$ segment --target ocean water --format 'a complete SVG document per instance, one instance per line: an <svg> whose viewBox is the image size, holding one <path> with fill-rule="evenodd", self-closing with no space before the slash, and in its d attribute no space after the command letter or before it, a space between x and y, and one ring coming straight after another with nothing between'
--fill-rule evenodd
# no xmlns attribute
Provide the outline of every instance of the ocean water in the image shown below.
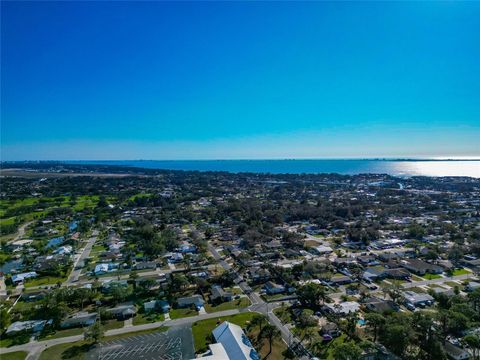
<svg viewBox="0 0 480 360"><path fill-rule="evenodd" d="M69 162L73 163L115 165L130 166L153 169L213 171L266 173L279 174L285 173L292 174L311 173L315 174L322 173L335 173L347 175L351 175L367 173L384 174L401 177L418 176L463 176L480 178L480 160L349 160L308 160L300 159L298 160L136 160L114 161L93 161Z"/></svg>

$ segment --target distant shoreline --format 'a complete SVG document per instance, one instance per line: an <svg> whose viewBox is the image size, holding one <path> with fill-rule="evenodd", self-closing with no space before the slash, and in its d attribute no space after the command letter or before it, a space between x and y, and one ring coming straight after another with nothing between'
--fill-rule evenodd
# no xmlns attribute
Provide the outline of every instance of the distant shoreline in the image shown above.
<svg viewBox="0 0 480 360"><path fill-rule="evenodd" d="M0 161L0 164L17 163L64 163L68 164L77 163L77 164L82 163L127 162L213 162L211 161L220 162L224 162L249 161L253 162L260 161L335 161L374 161L397 162L446 162L471 161L475 162L480 161L480 158L458 158L460 159L452 158L439 159L433 158L282 158L276 159L267 158L263 159L177 159L132 159L128 160L124 159L110 160L112 159L91 160L87 159L79 160L12 160Z"/></svg>

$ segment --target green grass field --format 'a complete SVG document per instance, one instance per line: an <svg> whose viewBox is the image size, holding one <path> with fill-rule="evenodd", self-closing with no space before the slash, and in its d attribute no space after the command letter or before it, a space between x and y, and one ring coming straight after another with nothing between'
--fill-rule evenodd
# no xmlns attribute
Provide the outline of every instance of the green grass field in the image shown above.
<svg viewBox="0 0 480 360"><path fill-rule="evenodd" d="M44 277L34 278L25 282L25 286L26 288L31 287L49 285L54 285L58 283L62 283L66 281L67 277L58 277L46 276L48 277Z"/></svg>
<svg viewBox="0 0 480 360"><path fill-rule="evenodd" d="M1 359L4 360L23 360L26 358L27 354L27 353L22 351L18 351L16 352L15 352L4 354L1 355Z"/></svg>
<svg viewBox="0 0 480 360"><path fill-rule="evenodd" d="M39 338L42 340L47 340L71 336L80 335L84 333L84 329L80 328L70 328L72 329L58 330L53 332L53 333L43 335Z"/></svg>
<svg viewBox="0 0 480 360"><path fill-rule="evenodd" d="M452 272L452 276L456 276L461 275L471 274L471 271L470 271L466 269L462 268L463 269L456 269L453 271Z"/></svg>
<svg viewBox="0 0 480 360"><path fill-rule="evenodd" d="M156 322L162 321L166 320L164 314L160 313L152 313L148 314L139 314L133 318L133 325L138 325Z"/></svg>
<svg viewBox="0 0 480 360"><path fill-rule="evenodd" d="M210 304L205 304L205 310L209 313L221 311L226 310L243 308L247 307L251 304L250 300L246 297L240 297L242 298L238 299L227 302L222 303L218 305L214 306Z"/></svg>
<svg viewBox="0 0 480 360"><path fill-rule="evenodd" d="M194 316L198 315L198 312L189 308L181 308L177 309L171 309L169 313L172 320L175 319L187 317Z"/></svg>
<svg viewBox="0 0 480 360"><path fill-rule="evenodd" d="M426 274L422 276L423 279L428 280L437 279L443 277L439 274Z"/></svg>

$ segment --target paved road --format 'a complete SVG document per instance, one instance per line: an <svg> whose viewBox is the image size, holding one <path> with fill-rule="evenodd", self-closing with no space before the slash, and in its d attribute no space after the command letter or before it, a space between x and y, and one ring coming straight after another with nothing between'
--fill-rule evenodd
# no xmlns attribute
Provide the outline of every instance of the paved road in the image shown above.
<svg viewBox="0 0 480 360"><path fill-rule="evenodd" d="M25 223L18 228L17 233L14 238L14 239L9 242L14 242L18 240L22 239L25 234L26 229L29 225L33 223L35 221L32 221Z"/></svg>
<svg viewBox="0 0 480 360"><path fill-rule="evenodd" d="M71 271L69 276L62 286L67 286L72 283L78 281L78 279L81 273L82 269L80 268L77 269L77 265L79 264L90 256L90 253L94 245L97 240L97 236L92 236L88 241L86 245L83 249L81 254L78 256L74 262L73 266L73 270Z"/></svg>
<svg viewBox="0 0 480 360"><path fill-rule="evenodd" d="M474 274L470 273L470 274L459 275L450 277L444 277L435 279L420 281L415 281L403 283L402 286L405 288L412 288L412 287L428 285L433 284L439 284L450 281L459 281L468 279L473 277L477 278Z"/></svg>

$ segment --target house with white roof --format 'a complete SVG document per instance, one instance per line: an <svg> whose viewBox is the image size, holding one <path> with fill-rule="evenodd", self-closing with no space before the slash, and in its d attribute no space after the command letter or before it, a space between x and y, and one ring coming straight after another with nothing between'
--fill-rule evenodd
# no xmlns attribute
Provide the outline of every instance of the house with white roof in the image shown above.
<svg viewBox="0 0 480 360"><path fill-rule="evenodd" d="M204 357L207 359L212 360L222 359L223 360L260 360L259 356L240 326L231 323L226 320L212 331L213 336L217 343L210 345L210 354Z"/></svg>

